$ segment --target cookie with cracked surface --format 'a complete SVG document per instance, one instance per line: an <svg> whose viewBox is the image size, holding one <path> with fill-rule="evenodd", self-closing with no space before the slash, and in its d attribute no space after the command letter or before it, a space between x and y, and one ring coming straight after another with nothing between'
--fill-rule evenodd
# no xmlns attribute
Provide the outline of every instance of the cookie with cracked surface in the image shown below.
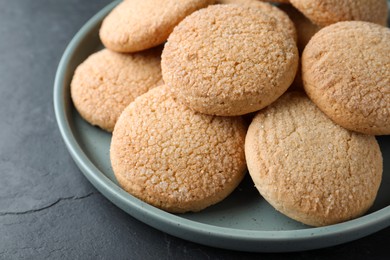
<svg viewBox="0 0 390 260"><path fill-rule="evenodd" d="M291 4L295 6L299 10L314 23L320 26L325 26L342 21L348 21L352 20L373 22L381 25L386 26L388 13L387 0L290 0Z"/></svg>
<svg viewBox="0 0 390 260"><path fill-rule="evenodd" d="M390 135L390 29L376 24L358 21L342 22L326 27L313 36L302 54L302 77L305 90L316 105L336 123L350 130L373 135Z"/></svg>
<svg viewBox="0 0 390 260"><path fill-rule="evenodd" d="M174 30L165 45L162 56L162 72L164 81L169 87L178 100L196 111L207 114L226 116L242 115L259 110L273 102L287 90L295 76L298 62L298 53L295 41L290 35L276 29L278 20L259 9L237 5L213 5L195 12L183 20Z"/></svg>
<svg viewBox="0 0 390 260"><path fill-rule="evenodd" d="M294 24L290 19L288 15L277 7L268 3L259 1L257 0L220 0L215 3L220 4L237 4L246 6L251 7L258 8L269 15L273 16L274 17L279 21L276 25L278 27L277 30L285 31L293 37L296 42L297 40L297 33Z"/></svg>
<svg viewBox="0 0 390 260"><path fill-rule="evenodd" d="M102 41L106 48L119 52L135 52L148 49L164 43L173 29L184 17L197 10L215 2L215 0L188 0L184 1L170 0L128 0L121 3L113 9L107 17L103 21L99 34Z"/></svg>
<svg viewBox="0 0 390 260"><path fill-rule="evenodd" d="M280 98L274 103L257 114L249 127L245 144L246 159L250 175L261 195L277 210L293 219L308 225L315 226L329 225L349 220L363 215L371 206L375 200L382 176L382 155L378 144L374 136L360 134L343 128L334 123L324 114L302 92L289 92Z"/></svg>
<svg viewBox="0 0 390 260"><path fill-rule="evenodd" d="M128 192L138 198L154 206L170 212L179 213L190 211L199 211L222 200L232 192L241 181L246 171L244 144L246 127L241 117L220 117L207 115L195 112L176 101L166 86L160 86L139 97L124 110L114 129L110 151L112 167L119 184Z"/></svg>
<svg viewBox="0 0 390 260"><path fill-rule="evenodd" d="M83 63L78 66L74 74L71 84L71 97L76 108L82 117L91 124L99 127L109 132L112 131L117 120L124 108L138 96L159 85L163 84L161 73L161 47L157 47L146 51L132 54L125 54L117 53L107 49L102 50L89 56Z"/></svg>

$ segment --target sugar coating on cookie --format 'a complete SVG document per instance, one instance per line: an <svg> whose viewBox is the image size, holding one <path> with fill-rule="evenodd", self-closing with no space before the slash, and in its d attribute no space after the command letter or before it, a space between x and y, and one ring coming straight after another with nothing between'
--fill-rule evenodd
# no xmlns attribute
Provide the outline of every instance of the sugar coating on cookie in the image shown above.
<svg viewBox="0 0 390 260"><path fill-rule="evenodd" d="M280 212L300 222L314 226L321 226L333 224L349 220L360 216L368 210L375 200L382 176L382 155L378 144L374 136L365 135L347 130L335 124L312 103L303 93L295 92L289 92L268 107L258 112L249 127L246 138L245 149L248 169L257 189L266 200Z"/></svg>
<svg viewBox="0 0 390 260"><path fill-rule="evenodd" d="M388 13L387 0L290 0L291 3L314 23L321 26L327 26L337 22L354 20L371 22L386 26Z"/></svg>
<svg viewBox="0 0 390 260"><path fill-rule="evenodd" d="M150 50L133 54L125 54L117 53L107 49L102 50L89 56L83 63L78 66L74 74L71 84L71 97L76 108L82 117L91 124L110 132L112 131L117 120L124 108L138 96L163 83L161 73L161 46Z"/></svg>
<svg viewBox="0 0 390 260"><path fill-rule="evenodd" d="M176 101L166 86L160 86L139 97L126 108L120 117L115 127L113 134L110 152L112 165L116 178L123 189L138 198L154 206L170 212L180 213L190 211L199 211L222 200L232 192L241 181L246 171L246 167L244 151L244 143L246 131L246 127L242 119L238 117L221 117L205 115L191 110Z"/></svg>
<svg viewBox="0 0 390 260"><path fill-rule="evenodd" d="M106 47L117 52L134 52L144 50L164 43L173 29L184 17L197 10L215 2L215 0L188 0L184 1L170 0L125 0L113 9L107 17L103 21L99 34L101 40Z"/></svg>
<svg viewBox="0 0 390 260"><path fill-rule="evenodd" d="M326 27L317 33L309 42L302 55L302 76L305 90L314 103L335 122L348 129L372 135L386 135L390 133L390 29L376 24L365 22L352 21L350 22L342 22Z"/></svg>
<svg viewBox="0 0 390 260"><path fill-rule="evenodd" d="M162 71L164 80L178 100L194 110L202 113L227 116L241 115L261 109L274 101L287 90L295 76L298 62L298 53L294 39L289 35L276 29L278 20L257 8L234 5L213 5L195 12L183 20L174 30L165 45L162 56Z"/></svg>
<svg viewBox="0 0 390 260"><path fill-rule="evenodd" d="M275 25L279 28L275 28L278 30L283 30L285 31L292 36L295 41L297 41L297 33L294 24L290 19L288 15L277 7L268 3L259 1L257 0L220 0L215 3L218 4L237 4L246 6L251 7L258 8L267 14L272 16L278 20L279 22Z"/></svg>

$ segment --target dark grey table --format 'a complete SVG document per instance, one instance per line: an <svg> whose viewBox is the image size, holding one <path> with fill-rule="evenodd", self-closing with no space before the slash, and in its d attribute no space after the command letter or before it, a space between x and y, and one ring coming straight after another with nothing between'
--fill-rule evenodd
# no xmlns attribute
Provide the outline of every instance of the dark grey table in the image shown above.
<svg viewBox="0 0 390 260"><path fill-rule="evenodd" d="M111 1L109 0L0 0L0 198L0 259L184 259L230 259L245 258L278 259L282 258L297 259L325 259L332 258L355 259L383 259L389 255L390 228L353 242L331 248L288 254L255 254L218 249L200 245L170 236L148 226L126 214L103 197L83 176L70 157L61 138L54 116L52 99L54 78L57 65L66 46L75 33L90 17Z"/></svg>

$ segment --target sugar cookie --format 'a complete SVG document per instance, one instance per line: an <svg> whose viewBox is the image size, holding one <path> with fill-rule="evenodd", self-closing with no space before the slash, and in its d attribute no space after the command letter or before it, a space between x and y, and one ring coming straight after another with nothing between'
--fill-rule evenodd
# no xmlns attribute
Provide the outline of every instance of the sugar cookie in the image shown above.
<svg viewBox="0 0 390 260"><path fill-rule="evenodd" d="M103 21L100 31L100 36L101 40L106 47L115 51L122 52L134 52L151 48L160 44L164 43L175 26L185 17L196 10L204 7L215 2L215 0L188 0L184 1L170 0L128 0L123 2L116 6L112 11Z"/></svg>
<svg viewBox="0 0 390 260"><path fill-rule="evenodd" d="M348 129L372 135L386 135L390 133L390 29L376 24L358 21L342 22L326 27L313 36L302 54L302 77L305 89L309 96L317 106L335 122Z"/></svg>
<svg viewBox="0 0 390 260"><path fill-rule="evenodd" d="M245 151L249 172L258 190L265 199L280 212L300 222L314 226L321 226L333 224L349 220L360 216L368 210L375 200L382 176L382 155L378 144L374 136L365 135L347 130L335 124L312 103L303 93L295 92L289 92L280 98L274 103L257 114L249 127L245 144Z"/></svg>
<svg viewBox="0 0 390 260"><path fill-rule="evenodd" d="M111 132L119 116L125 107L137 97L152 88L162 84L161 67L161 46L150 50L133 54L121 54L105 49L93 54L80 64L76 70L71 83L71 97L76 108L82 117L91 124L96 125L107 131Z"/></svg>
<svg viewBox="0 0 390 260"><path fill-rule="evenodd" d="M362 21L366 21L375 23L386 26L388 13L387 0L290 0L291 4L292 4L314 23L320 26L326 26L341 21L357 20Z"/></svg>
<svg viewBox="0 0 390 260"><path fill-rule="evenodd" d="M183 20L174 30L165 45L162 56L162 71L164 80L178 100L194 110L202 113L227 116L241 115L261 109L274 101L287 90L295 76L298 62L298 52L294 39L289 35L276 29L277 19L264 13L260 9L236 5L213 5L195 12Z"/></svg>
<svg viewBox="0 0 390 260"><path fill-rule="evenodd" d="M246 128L241 117L219 117L206 115L195 112L176 101L166 86L160 86L139 97L126 108L120 117L114 129L110 151L112 165L116 178L124 190L152 205L170 212L180 213L190 211L199 211L222 200L235 189L242 179L246 171L244 144Z"/></svg>

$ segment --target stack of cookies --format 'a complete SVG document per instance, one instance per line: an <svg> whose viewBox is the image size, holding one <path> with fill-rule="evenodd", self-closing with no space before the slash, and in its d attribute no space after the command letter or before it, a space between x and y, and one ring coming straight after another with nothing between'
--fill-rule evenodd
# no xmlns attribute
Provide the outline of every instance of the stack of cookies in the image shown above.
<svg viewBox="0 0 390 260"><path fill-rule="evenodd" d="M173 213L197 212L223 200L238 186L248 169L254 184L262 196L278 211L300 222L315 226L329 225L355 218L365 213L374 202L382 177L382 155L374 135L390 135L390 29L384 26L387 18L387 1L317 0L279 1L287 4L274 5L256 0L189 0L185 1L165 0L124 0L104 19L100 31L100 37L105 49L91 55L76 69L71 85L71 95L75 107L86 121L112 133L110 153L112 168L121 187L134 196L154 206Z"/></svg>

